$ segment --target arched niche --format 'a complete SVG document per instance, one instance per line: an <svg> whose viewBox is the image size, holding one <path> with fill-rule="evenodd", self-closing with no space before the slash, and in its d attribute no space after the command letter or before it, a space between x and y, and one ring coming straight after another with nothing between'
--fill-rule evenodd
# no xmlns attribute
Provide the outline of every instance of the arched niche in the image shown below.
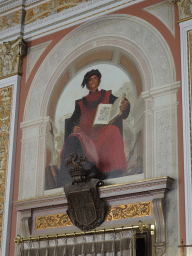
<svg viewBox="0 0 192 256"><path fill-rule="evenodd" d="M90 66L96 65L100 63L112 65L124 71L130 78L132 83L134 84L135 94L138 98L142 91L142 81L140 73L134 62L119 49L117 47L113 47L110 49L107 47L101 47L103 48L98 48L84 53L80 56L71 62L67 68L65 68L61 74L56 74L57 79L54 87L52 91L51 90L51 95L48 96L49 100L48 105L46 100L43 104L47 106L42 110L46 111L41 113L44 116L49 116L54 119L55 108L61 93L64 89L76 75L82 71L86 68Z"/></svg>
<svg viewBox="0 0 192 256"><path fill-rule="evenodd" d="M87 95L88 91L86 87L82 89L80 85L86 72L90 71L92 69L99 69L102 75L100 89L109 90L118 98L124 91L131 106L131 110L128 117L123 122L122 138L123 138L126 160L129 161L129 166L124 173L124 176L131 175L142 174L141 179L143 176L142 161L142 135L143 125L137 125L134 121L134 116L132 116L132 109L134 109L134 105L142 90L141 80L138 71L131 61L127 59L129 65L129 69L127 69L122 65L115 63L112 60L113 52L105 51L103 50L94 54L89 55L85 58L83 57L75 62L71 68L75 70L76 65L81 66L78 71L74 72L75 76L67 81L63 79L63 75L61 80L64 84L59 84L62 89L54 89L58 93L53 93L53 97L50 101L50 107L47 109L50 110L47 114L52 120L57 129L55 129L55 150L52 142L53 140L47 136L46 145L47 154L46 161L46 167L51 163L57 163L58 168L60 165L60 154L64 141L66 124L67 120L72 114L75 107L75 101ZM46 190L54 187L49 178L47 178L52 176L49 171L46 171L45 177L47 182L45 182L46 184L50 183L50 187L46 185ZM124 181L124 177L120 176L119 179L114 181L112 180L108 181L111 185L112 182L121 183ZM131 159L129 153L133 150L134 154L132 152ZM136 159L139 159L139 167ZM56 157L52 157L56 153ZM133 175L129 179L133 179ZM119 60L123 59L120 56ZM140 149L138 154L138 148Z"/></svg>
<svg viewBox="0 0 192 256"><path fill-rule="evenodd" d="M144 132L144 178L153 178L166 173L166 170L161 171L158 165L159 149L155 139L159 131L156 125L156 117L162 109L171 108L171 123L174 124L176 115L176 93L178 85L175 80L175 68L171 52L166 42L159 32L148 23L139 18L127 15L109 15L84 24L75 29L61 40L52 50L43 61L32 82L30 90L26 101L23 122L21 126L23 134L22 145L21 177L20 186L20 199L44 195L44 180L46 137L49 132L49 120L53 118L56 104L63 87L81 70L86 66L94 62L103 62L112 64L118 66L126 72L130 74L136 86L137 96L137 101L133 112L138 127L143 126ZM175 158L174 145L171 145L171 157L170 173L175 165ZM167 103L166 97L171 99L171 104ZM171 136L175 137L176 133L174 129ZM34 160L29 163L29 158ZM166 143L166 139L163 139L163 143Z"/></svg>

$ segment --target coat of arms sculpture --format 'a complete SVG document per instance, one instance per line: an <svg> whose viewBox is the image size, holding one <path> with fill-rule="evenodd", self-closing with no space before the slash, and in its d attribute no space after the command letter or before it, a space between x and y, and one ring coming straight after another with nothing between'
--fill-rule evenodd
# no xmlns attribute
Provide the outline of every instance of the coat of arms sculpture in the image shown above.
<svg viewBox="0 0 192 256"><path fill-rule="evenodd" d="M64 189L68 202L68 208L67 213L73 224L79 228L84 231L88 231L93 229L99 226L103 223L105 216L105 205L103 200L99 196L98 187L104 185L103 181L93 178L89 178L90 171L83 169L83 164L87 161L85 157L80 157L73 153L71 154L71 158L67 160L67 164L70 169L69 171L73 179L73 182L65 186Z"/></svg>

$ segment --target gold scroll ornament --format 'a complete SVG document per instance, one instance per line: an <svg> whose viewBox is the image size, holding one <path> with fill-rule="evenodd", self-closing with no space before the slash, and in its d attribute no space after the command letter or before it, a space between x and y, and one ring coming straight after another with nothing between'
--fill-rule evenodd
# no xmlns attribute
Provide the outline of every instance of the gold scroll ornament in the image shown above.
<svg viewBox="0 0 192 256"><path fill-rule="evenodd" d="M124 219L137 217L150 216L151 214L151 203L150 201L148 202L136 203L123 205L115 206L110 207L110 208L105 219L105 221L110 221ZM37 230L51 228L63 227L67 226L71 226L73 225L68 216L65 212L64 214L48 215L46 216L36 217L35 222L35 229Z"/></svg>
<svg viewBox="0 0 192 256"><path fill-rule="evenodd" d="M21 24L24 20L24 16L25 14L24 10L20 10L22 9L15 11L7 14L0 17L0 29L1 31Z"/></svg>
<svg viewBox="0 0 192 256"><path fill-rule="evenodd" d="M0 89L0 245L1 243L2 232L3 218L4 203L5 197L6 175L7 169L8 154L9 146L10 125L11 115L12 94L12 86L11 86L4 88Z"/></svg>
<svg viewBox="0 0 192 256"><path fill-rule="evenodd" d="M49 16L62 11L65 9L69 9L69 8L77 6L78 4L82 2L82 0L69 0L71 1L65 0L53 0L46 2L47 3L40 4L27 10L26 9L25 24L27 24L31 23L39 19L43 19Z"/></svg>

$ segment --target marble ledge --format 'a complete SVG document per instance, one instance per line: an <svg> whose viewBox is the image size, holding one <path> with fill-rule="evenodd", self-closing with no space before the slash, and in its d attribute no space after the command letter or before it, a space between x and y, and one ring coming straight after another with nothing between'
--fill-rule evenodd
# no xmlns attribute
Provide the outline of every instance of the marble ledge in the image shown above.
<svg viewBox="0 0 192 256"><path fill-rule="evenodd" d="M104 186L99 189L101 198L105 198L108 202L121 199L132 199L137 197L142 199L147 198L151 200L159 198L163 198L165 193L166 192L171 189L174 179L170 177L162 177L140 181L124 184L120 184L109 186ZM17 201L13 202L14 208L18 211L24 212L29 211L33 209L48 208L55 208L63 206L67 207L67 202L66 197L64 193L60 193L60 194L48 196L34 198Z"/></svg>

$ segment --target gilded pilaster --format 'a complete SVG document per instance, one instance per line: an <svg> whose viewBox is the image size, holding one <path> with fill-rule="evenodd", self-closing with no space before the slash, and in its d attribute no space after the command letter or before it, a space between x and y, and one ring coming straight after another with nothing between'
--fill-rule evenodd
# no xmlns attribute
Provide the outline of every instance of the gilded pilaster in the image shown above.
<svg viewBox="0 0 192 256"><path fill-rule="evenodd" d="M13 90L12 86L11 86L4 88L0 89L0 246L1 244L2 231L3 217L4 207L5 193L6 181L7 165L8 159L9 143L10 127L11 115L12 95L12 90Z"/></svg>

